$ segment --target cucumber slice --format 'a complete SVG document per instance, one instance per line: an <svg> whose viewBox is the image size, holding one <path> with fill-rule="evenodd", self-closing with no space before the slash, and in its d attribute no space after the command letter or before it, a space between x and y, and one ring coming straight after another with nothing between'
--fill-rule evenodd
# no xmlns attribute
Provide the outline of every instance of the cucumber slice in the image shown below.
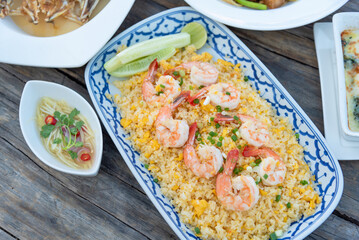
<svg viewBox="0 0 359 240"><path fill-rule="evenodd" d="M149 40L138 43L131 46L122 51L105 63L104 68L110 73L117 70L120 66L133 61L149 55L154 54L162 49L170 47L175 48L180 48L189 45L191 41L190 33L183 32L183 33L174 34L166 36L154 38Z"/></svg>
<svg viewBox="0 0 359 240"><path fill-rule="evenodd" d="M157 58L158 61L163 60L165 60L171 57L176 53L176 49L174 47L170 47L161 50L151 55L135 61L129 63L121 66L115 71L110 73L112 76L119 77L125 77L133 75L140 72L146 71L153 60Z"/></svg>
<svg viewBox="0 0 359 240"><path fill-rule="evenodd" d="M185 32L191 35L191 44L193 44L196 48L197 49L201 49L199 48L203 47L207 40L207 33L204 27L200 24L196 22L192 22L184 26L182 30L181 31L182 33Z"/></svg>

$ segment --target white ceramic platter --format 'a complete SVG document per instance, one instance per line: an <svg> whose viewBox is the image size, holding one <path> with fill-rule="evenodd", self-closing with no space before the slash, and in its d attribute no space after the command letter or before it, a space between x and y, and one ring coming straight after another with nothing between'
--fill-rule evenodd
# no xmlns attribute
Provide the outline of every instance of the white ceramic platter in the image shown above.
<svg viewBox="0 0 359 240"><path fill-rule="evenodd" d="M302 239L314 230L332 213L339 201L343 190L343 179L342 172L337 160L328 148L324 139L312 122L278 81L258 59L229 29L192 9L188 7L179 7L162 12L142 21L123 32L107 44L89 63L85 71L85 79L88 90L95 107L104 125L119 151L135 177L163 217L181 239L200 239L184 225L168 199L162 195L160 186L153 181L153 177L139 160L139 153L134 150L127 138L128 134L120 125L121 113L117 111L112 101L105 96L109 94L120 94L119 90L114 87L110 82L117 79L110 76L103 68L104 63L114 56L118 47L122 45L129 45L155 37L179 32L185 24L195 21L203 25L209 34L207 42L200 52L206 51L213 55L215 59L221 58L230 61L235 64L240 63L253 86L256 90L260 90L261 96L269 102L280 116L285 116L289 118L295 131L300 135L299 143L304 146L305 161L309 164L312 172L320 183L317 190L323 198L322 202L317 208L315 214L292 224L289 230L281 239Z"/></svg>
<svg viewBox="0 0 359 240"><path fill-rule="evenodd" d="M95 112L90 105L84 98L74 91L62 85L44 81L33 80L27 82L24 88L21 98L19 110L19 118L21 130L26 142L34 154L45 164L59 171L70 174L81 176L93 176L97 175L101 163L103 147L102 128ZM46 150L41 140L40 134L36 122L36 112L37 106L42 97L50 97L56 100L64 100L72 107L78 109L83 116L85 116L95 136L95 148L94 161L92 167L88 169L74 169L64 164L57 159Z"/></svg>
<svg viewBox="0 0 359 240"><path fill-rule="evenodd" d="M64 68L79 67L85 64L98 52L117 30L131 8L135 0L111 0L96 16L83 26L71 32L61 35L53 37L38 37L32 36L24 32L14 23L10 17L0 19L0 62L12 64L41 67L53 67Z"/></svg>
<svg viewBox="0 0 359 240"><path fill-rule="evenodd" d="M325 137L335 156L341 160L359 160L359 141L352 141L347 139L341 127L340 119L338 90L337 85L338 78L335 51L333 28L332 23L316 23L314 26L314 36L320 76L324 124Z"/></svg>
<svg viewBox="0 0 359 240"><path fill-rule="evenodd" d="M254 30L279 30L292 28L302 26L316 21L330 14L338 9L349 0L299 0L287 3L287 4L279 8L270 10L256 10L232 5L220 0L185 0L188 4L203 14L215 20L230 26L240 28Z"/></svg>

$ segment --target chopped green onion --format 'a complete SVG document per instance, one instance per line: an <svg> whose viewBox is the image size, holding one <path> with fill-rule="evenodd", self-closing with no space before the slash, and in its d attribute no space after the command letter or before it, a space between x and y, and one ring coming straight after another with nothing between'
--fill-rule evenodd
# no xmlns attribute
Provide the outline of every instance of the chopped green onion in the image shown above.
<svg viewBox="0 0 359 240"><path fill-rule="evenodd" d="M261 162L263 160L259 159L256 159L255 162L256 165L258 166Z"/></svg>
<svg viewBox="0 0 359 240"><path fill-rule="evenodd" d="M309 182L305 180L301 180L300 183L302 185L307 185L308 183Z"/></svg>
<svg viewBox="0 0 359 240"><path fill-rule="evenodd" d="M159 93L158 91L156 95L159 96L159 95L165 93L163 91L159 91Z"/></svg>
<svg viewBox="0 0 359 240"><path fill-rule="evenodd" d="M214 121L214 119L216 118L212 117L211 116L210 121Z"/></svg>
<svg viewBox="0 0 359 240"><path fill-rule="evenodd" d="M197 138L197 141L202 141L202 138Z"/></svg>
<svg viewBox="0 0 359 240"><path fill-rule="evenodd" d="M236 134L236 133L238 130L238 128L236 128L232 130L232 133L235 134Z"/></svg>
<svg viewBox="0 0 359 240"><path fill-rule="evenodd" d="M175 76L179 76L179 72L178 71L174 71L173 74Z"/></svg>
<svg viewBox="0 0 359 240"><path fill-rule="evenodd" d="M226 92L226 95L231 95L230 92Z"/></svg>
<svg viewBox="0 0 359 240"><path fill-rule="evenodd" d="M251 162L250 165L252 167L254 167L258 165L254 162Z"/></svg>
<svg viewBox="0 0 359 240"><path fill-rule="evenodd" d="M195 232L196 234L200 234L201 232L199 228L197 227L195 227Z"/></svg>
<svg viewBox="0 0 359 240"><path fill-rule="evenodd" d="M280 201L281 197L281 195L276 195L276 197L275 201L278 202Z"/></svg>
<svg viewBox="0 0 359 240"><path fill-rule="evenodd" d="M219 134L217 133L212 131L208 134L212 137L217 136Z"/></svg>
<svg viewBox="0 0 359 240"><path fill-rule="evenodd" d="M223 139L223 136L220 136L219 139L219 141L223 141L224 137Z"/></svg>
<svg viewBox="0 0 359 240"><path fill-rule="evenodd" d="M299 133L296 133L295 136L298 140L300 135L299 134Z"/></svg>
<svg viewBox="0 0 359 240"><path fill-rule="evenodd" d="M233 141L237 141L238 139L236 135L232 135L231 138Z"/></svg>
<svg viewBox="0 0 359 240"><path fill-rule="evenodd" d="M216 106L217 112L222 112L222 110L221 106L218 105Z"/></svg>
<svg viewBox="0 0 359 240"><path fill-rule="evenodd" d="M249 80L247 76L244 76L244 81L247 82Z"/></svg>
<svg viewBox="0 0 359 240"><path fill-rule="evenodd" d="M277 187L280 189L281 189L284 187L282 186Z"/></svg>
<svg viewBox="0 0 359 240"><path fill-rule="evenodd" d="M155 183L158 183L159 180L156 178L153 180Z"/></svg>
<svg viewBox="0 0 359 240"><path fill-rule="evenodd" d="M273 240L277 240L277 236L275 232L274 232L270 234L270 239Z"/></svg>
<svg viewBox="0 0 359 240"><path fill-rule="evenodd" d="M258 185L262 180L258 175L258 178L256 182L254 182Z"/></svg>
<svg viewBox="0 0 359 240"><path fill-rule="evenodd" d="M207 137L208 140L212 140L212 137L210 136Z"/></svg>
<svg viewBox="0 0 359 240"><path fill-rule="evenodd" d="M196 131L195 134L196 138L199 134L199 131Z"/></svg>
<svg viewBox="0 0 359 240"><path fill-rule="evenodd" d="M183 70L179 70L179 75L182 77L186 76L185 75L185 71Z"/></svg>
<svg viewBox="0 0 359 240"><path fill-rule="evenodd" d="M222 173L224 169L225 168L221 167L218 172L221 173Z"/></svg>
<svg viewBox="0 0 359 240"><path fill-rule="evenodd" d="M193 86L191 84L189 87L190 90L193 90Z"/></svg>
<svg viewBox="0 0 359 240"><path fill-rule="evenodd" d="M217 129L220 128L220 124L218 123L217 122L215 126Z"/></svg>
<svg viewBox="0 0 359 240"><path fill-rule="evenodd" d="M182 86L183 84L183 78L181 76L179 85Z"/></svg>
<svg viewBox="0 0 359 240"><path fill-rule="evenodd" d="M222 143L221 142L217 142L216 146L217 144L217 147L221 147L222 145Z"/></svg>
<svg viewBox="0 0 359 240"><path fill-rule="evenodd" d="M234 120L239 120L239 117L235 116L234 117L233 116Z"/></svg>
<svg viewBox="0 0 359 240"><path fill-rule="evenodd" d="M149 168L149 164L145 163L147 164L144 164L144 166L147 170Z"/></svg>
<svg viewBox="0 0 359 240"><path fill-rule="evenodd" d="M162 88L164 88L166 87L162 84L160 84L161 89Z"/></svg>
<svg viewBox="0 0 359 240"><path fill-rule="evenodd" d="M263 177L265 178L263 179L265 179L269 178L268 177L267 173L266 175L265 173Z"/></svg>
<svg viewBox="0 0 359 240"><path fill-rule="evenodd" d="M288 209L291 208L291 203L289 201L286 205Z"/></svg>
<svg viewBox="0 0 359 240"><path fill-rule="evenodd" d="M210 144L215 144L215 140L213 139L209 141L212 143Z"/></svg>
<svg viewBox="0 0 359 240"><path fill-rule="evenodd" d="M229 111L229 108L226 108L223 110L228 111Z"/></svg>
<svg viewBox="0 0 359 240"><path fill-rule="evenodd" d="M240 169L238 168L234 168L233 172L235 172L233 173L237 175L240 171Z"/></svg>
<svg viewBox="0 0 359 240"><path fill-rule="evenodd" d="M194 99L193 102L195 104L199 104L200 100L199 102L199 99Z"/></svg>
<svg viewBox="0 0 359 240"><path fill-rule="evenodd" d="M198 89L201 89L205 87L204 85L200 85Z"/></svg>

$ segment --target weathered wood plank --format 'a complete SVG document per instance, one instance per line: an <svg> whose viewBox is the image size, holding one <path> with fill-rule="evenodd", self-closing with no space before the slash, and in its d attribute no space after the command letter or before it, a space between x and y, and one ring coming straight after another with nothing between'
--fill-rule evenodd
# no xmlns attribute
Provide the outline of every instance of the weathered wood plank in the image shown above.
<svg viewBox="0 0 359 240"><path fill-rule="evenodd" d="M356 225L352 223L344 221L340 218L332 214L321 226L305 239L308 240L349 240L359 239L359 227Z"/></svg>
<svg viewBox="0 0 359 240"><path fill-rule="evenodd" d="M124 239L146 239L146 237L137 231L129 227L125 224L72 192L65 187L61 185L58 181L36 165L24 154L2 137L0 137L0 159L2 159L2 163L0 171L1 192L0 197L0 225L7 230L20 238L43 239L98 239L102 238L111 239L119 238Z"/></svg>
<svg viewBox="0 0 359 240"><path fill-rule="evenodd" d="M7 240L12 240L17 239L6 232L4 231L0 228L0 239Z"/></svg>

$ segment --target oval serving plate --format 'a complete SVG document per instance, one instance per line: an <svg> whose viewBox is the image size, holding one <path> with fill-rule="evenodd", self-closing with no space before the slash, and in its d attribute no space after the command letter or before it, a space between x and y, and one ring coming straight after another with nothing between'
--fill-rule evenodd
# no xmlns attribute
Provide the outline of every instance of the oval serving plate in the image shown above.
<svg viewBox="0 0 359 240"><path fill-rule="evenodd" d="M110 83L118 78L111 77L103 68L104 63L116 54L117 48L122 45L128 46L137 42L160 36L176 33L187 23L195 21L205 26L208 33L208 39L206 44L199 52L207 51L217 58L225 59L235 64L241 63L244 71L255 88L261 92L261 96L268 101L280 116L289 117L295 131L300 135L299 142L305 149L305 160L310 166L311 171L320 183L316 189L324 199L318 206L314 215L306 218L302 217L299 221L292 224L288 231L280 239L302 239L316 229L330 215L337 205L341 197L343 189L343 175L337 159L331 154L322 135L303 111L278 81L258 59L229 29L188 7L181 7L168 10L155 15L140 22L118 35L103 48L88 64L85 71L85 79L89 93L103 123L116 146L130 169L148 196L161 214L177 235L182 239L199 239L180 219L169 200L162 195L159 185L153 181L153 177L139 160L139 153L133 149L130 141L125 138L129 135L120 124L121 114L114 106L113 102L106 96L120 93L118 89Z"/></svg>

